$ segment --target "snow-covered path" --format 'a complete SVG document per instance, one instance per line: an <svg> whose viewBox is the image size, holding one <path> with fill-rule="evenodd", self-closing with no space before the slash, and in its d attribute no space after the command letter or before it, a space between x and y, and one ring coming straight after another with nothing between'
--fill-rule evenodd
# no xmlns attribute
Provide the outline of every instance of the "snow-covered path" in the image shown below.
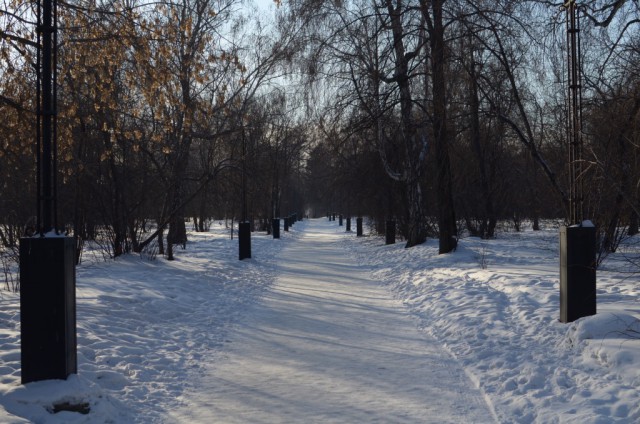
<svg viewBox="0 0 640 424"><path fill-rule="evenodd" d="M461 239L455 254L439 255L437 239L406 250L399 244L388 246L377 236L358 238L333 222L319 220L299 223L279 241L258 232L252 238L254 260L237 261L237 239L229 239L229 228L220 220L206 233L190 232L188 245L173 262L127 255L114 261L104 261L97 245L89 248L77 272L78 338L78 376L21 385L19 293L0 292L0 424L118 424L303 423L438 422L526 424L640 424L640 318L637 264L640 259L640 238L632 237L598 271L598 314L569 324L558 323L558 230L554 225L543 231L503 232L495 240ZM89 415L68 411L55 413L57 405L90 406Z"/></svg>
<svg viewBox="0 0 640 424"><path fill-rule="evenodd" d="M171 421L197 423L375 423L491 423L495 420L480 391L475 388L460 366L437 342L418 330L415 321L400 302L394 300L386 288L378 282L372 281L366 269L350 261L340 244L335 223L314 220L305 222L303 234L297 242L289 244L281 253L278 278L263 300L250 308L246 317L230 332L225 348L215 354L210 363L181 398L186 406L171 413Z"/></svg>

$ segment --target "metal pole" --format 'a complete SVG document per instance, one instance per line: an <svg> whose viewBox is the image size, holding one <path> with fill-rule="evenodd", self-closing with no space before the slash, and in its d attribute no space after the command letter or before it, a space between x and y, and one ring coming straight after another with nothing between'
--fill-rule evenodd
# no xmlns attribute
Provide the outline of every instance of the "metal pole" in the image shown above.
<svg viewBox="0 0 640 424"><path fill-rule="evenodd" d="M247 222L247 212L246 181L246 141L244 127L242 130L242 222Z"/></svg>
<svg viewBox="0 0 640 424"><path fill-rule="evenodd" d="M40 91L41 97L39 111L41 127L41 149L38 153L38 163L40 170L41 184L39 188L39 195L41 207L38 211L40 215L39 221L43 227L39 229L42 236L54 228L54 195L53 184L56 165L54 161L55 153L55 143L53 139L57 114L55 108L54 89L55 85L53 67L55 46L54 46L56 27L54 23L54 10L57 10L57 2L53 0L45 0L42 4L42 21L38 31L42 34L41 55L41 73L40 82L42 87Z"/></svg>
<svg viewBox="0 0 640 424"><path fill-rule="evenodd" d="M36 161L36 198L37 204L36 215L37 219L35 231L37 233L42 231L42 212L41 185L42 177L41 160L42 124L42 104L41 100L42 96L42 47L42 2L39 0L37 2L37 24L36 31L37 35L36 84Z"/></svg>
<svg viewBox="0 0 640 424"><path fill-rule="evenodd" d="M58 0L53 0L53 29L52 52L52 142L52 156L51 161L52 165L51 186L52 197L51 212L52 225L54 230L58 233L58 219L57 215L58 201L58 172L57 168L58 160L58 97L57 93L58 63Z"/></svg>
<svg viewBox="0 0 640 424"><path fill-rule="evenodd" d="M569 145L570 186L569 215L570 224L580 224L584 219L583 202L584 198L583 187L583 147L581 117L581 108L582 104L580 65L580 33L578 7L575 0L570 0L564 3L567 16L568 75L568 102L567 137Z"/></svg>

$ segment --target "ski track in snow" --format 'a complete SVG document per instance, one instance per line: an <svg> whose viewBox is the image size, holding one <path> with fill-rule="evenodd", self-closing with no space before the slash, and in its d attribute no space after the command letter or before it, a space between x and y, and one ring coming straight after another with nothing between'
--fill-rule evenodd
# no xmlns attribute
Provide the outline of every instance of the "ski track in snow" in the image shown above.
<svg viewBox="0 0 640 424"><path fill-rule="evenodd" d="M475 389L460 365L435 340L419 332L416 322L401 303L394 300L386 287L370 279L367 268L350 260L341 247L332 223L317 220L305 225L303 236L283 250L280 256L277 279L262 301L252 306L247 317L236 325L222 353L224 357L213 361L182 399L187 405L171 415L176 422L258 423L491 423L494 419L480 391Z"/></svg>

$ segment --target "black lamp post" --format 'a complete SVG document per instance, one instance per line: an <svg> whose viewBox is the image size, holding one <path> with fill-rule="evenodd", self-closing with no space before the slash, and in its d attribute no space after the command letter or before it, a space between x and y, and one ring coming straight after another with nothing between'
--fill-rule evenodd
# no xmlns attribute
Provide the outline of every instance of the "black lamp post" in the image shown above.
<svg viewBox="0 0 640 424"><path fill-rule="evenodd" d="M239 261L247 258L251 258L251 234L250 223L247 219L247 202L246 193L247 189L246 174L246 141L244 129L242 131L242 146L243 150L242 167L242 219L239 225Z"/></svg>
<svg viewBox="0 0 640 424"><path fill-rule="evenodd" d="M567 0L564 5L567 18L568 82L568 94L567 138L569 145L570 190L569 207L569 226L562 227L560 231L560 321L566 323L596 313L596 229L590 221L586 221L584 215L584 185L583 181L584 173L581 106L582 102L580 65L581 59L580 40L579 10L576 0Z"/></svg>
<svg viewBox="0 0 640 424"><path fill-rule="evenodd" d="M59 234L57 218L57 113L57 0L44 0L37 3L38 39L37 78L37 117L36 134L37 226L35 234L20 239L20 283L21 325L21 383L51 379L66 379L70 374L77 373L77 351L75 289L75 246L73 238Z"/></svg>

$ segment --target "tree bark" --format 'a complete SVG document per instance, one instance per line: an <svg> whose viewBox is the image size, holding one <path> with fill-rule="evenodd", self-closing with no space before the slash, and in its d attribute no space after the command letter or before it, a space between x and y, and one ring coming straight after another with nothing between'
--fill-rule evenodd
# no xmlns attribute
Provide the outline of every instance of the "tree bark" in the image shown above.
<svg viewBox="0 0 640 424"><path fill-rule="evenodd" d="M479 236L484 239L493 238L495 234L495 228L497 220L493 203L493 195L491 191L486 169L486 156L481 141L480 119L479 114L480 107L478 89L478 85L475 61L472 48L469 54L471 57L471 62L469 66L469 95L471 114L470 136L472 145L475 151L479 169L481 190L484 202L482 210L481 225L479 229Z"/></svg>
<svg viewBox="0 0 640 424"><path fill-rule="evenodd" d="M408 208L408 216L407 241L405 247L410 247L424 243L426 239L426 230L424 222L423 202L420 181L423 165L423 140L424 134L421 134L412 115L412 109L413 101L411 93L408 58L405 50L401 18L402 14L402 2L398 1L395 9L391 0L387 0L386 4L391 20L395 53L395 81L399 88L400 100L400 107L402 122L402 140L404 149L403 154L404 169L400 180L406 185ZM393 176L393 172L388 174Z"/></svg>
<svg viewBox="0 0 640 424"><path fill-rule="evenodd" d="M437 168L437 187L438 209L439 239L439 254L453 252L457 246L457 227L454 209L451 168L448 142L446 106L445 48L444 43L444 31L442 11L443 0L432 0L431 5L433 16L433 24L430 30L430 37L433 89L433 120Z"/></svg>

